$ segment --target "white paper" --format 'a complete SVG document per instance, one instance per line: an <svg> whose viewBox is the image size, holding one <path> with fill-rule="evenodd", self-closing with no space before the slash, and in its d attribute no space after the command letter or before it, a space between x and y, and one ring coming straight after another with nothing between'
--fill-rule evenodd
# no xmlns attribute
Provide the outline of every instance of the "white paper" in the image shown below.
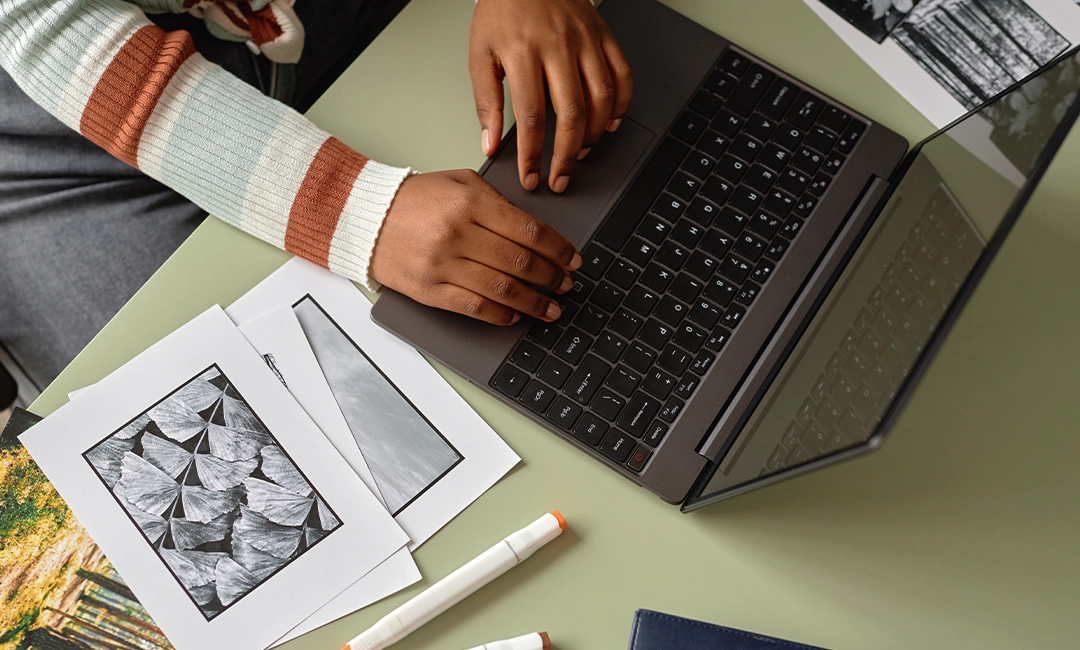
<svg viewBox="0 0 1080 650"><path fill-rule="evenodd" d="M219 308L214 307L150 348L93 387L92 398L74 400L19 438L178 650L265 648L399 550L408 538ZM231 511L220 511L228 497L240 500Z"/></svg>
<svg viewBox="0 0 1080 650"><path fill-rule="evenodd" d="M371 305L361 292L347 280L296 257L227 309L229 315L235 322L245 322L285 305L293 308L348 424L394 517L410 537L410 550L415 549L501 478L520 459L414 349L375 325L370 318Z"/></svg>
<svg viewBox="0 0 1080 650"><path fill-rule="evenodd" d="M803 0L840 38L910 103L938 128L943 128L969 111L928 73L903 48L889 37L879 45L818 0ZM1074 0L1025 0L1029 6L1039 14L1067 40L1073 44L1080 42L1080 8Z"/></svg>

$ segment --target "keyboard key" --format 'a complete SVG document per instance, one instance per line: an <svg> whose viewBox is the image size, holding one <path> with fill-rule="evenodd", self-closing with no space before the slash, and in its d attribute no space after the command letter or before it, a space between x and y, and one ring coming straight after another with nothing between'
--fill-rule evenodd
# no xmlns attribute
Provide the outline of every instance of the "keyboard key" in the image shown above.
<svg viewBox="0 0 1080 650"><path fill-rule="evenodd" d="M698 375L704 375L711 367L716 358L715 354L706 349L702 351L695 359L690 369L694 373Z"/></svg>
<svg viewBox="0 0 1080 650"><path fill-rule="evenodd" d="M701 138L696 145L698 149L714 159L719 159L725 152L731 142L731 138L716 131L709 129Z"/></svg>
<svg viewBox="0 0 1080 650"><path fill-rule="evenodd" d="M701 198L695 198L686 213L686 217L701 228L705 228L709 226L715 218L719 212L719 208L711 203ZM676 237L673 231L672 238L683 243L687 243ZM686 244L692 246L697 244ZM690 227L688 225L683 227Z"/></svg>
<svg viewBox="0 0 1080 650"><path fill-rule="evenodd" d="M779 230L783 224L782 218L775 217L765 212L758 211L750 221L747 229L767 239L771 239Z"/></svg>
<svg viewBox="0 0 1080 650"><path fill-rule="evenodd" d="M599 358L593 355L587 355L571 378L564 391L568 395L574 400L582 404L588 404L592 399L612 368Z"/></svg>
<svg viewBox="0 0 1080 650"><path fill-rule="evenodd" d="M686 305L680 302L673 297L670 295L663 297L653 314L673 327L678 325L686 315L689 309Z"/></svg>
<svg viewBox="0 0 1080 650"><path fill-rule="evenodd" d="M642 375L624 366L619 365L611 374L608 378L606 385L621 394L627 397L631 396L642 381Z"/></svg>
<svg viewBox="0 0 1080 650"><path fill-rule="evenodd" d="M644 267L657 249L654 245L638 237L632 237L623 251L623 256L640 267Z"/></svg>
<svg viewBox="0 0 1080 650"><path fill-rule="evenodd" d="M528 386L519 399L526 407L538 413L543 414L554 400L555 394L554 390L548 386L537 380L533 380Z"/></svg>
<svg viewBox="0 0 1080 650"><path fill-rule="evenodd" d="M704 132L708 125L708 119L687 111L680 116L671 130L672 135L689 144L694 144Z"/></svg>
<svg viewBox="0 0 1080 650"><path fill-rule="evenodd" d="M719 109L722 103L721 98L709 92L703 90L696 93L690 104L691 109L711 119Z"/></svg>
<svg viewBox="0 0 1080 650"><path fill-rule="evenodd" d="M539 366L546 355L540 348L526 341L522 341L511 357L510 361L528 372L534 372Z"/></svg>
<svg viewBox="0 0 1080 650"><path fill-rule="evenodd" d="M786 251L790 244L784 238L777 238L771 242L765 253L766 258L774 261L778 261Z"/></svg>
<svg viewBox="0 0 1080 650"><path fill-rule="evenodd" d="M693 352L697 352L707 339L708 331L697 326L691 323L684 323L675 334L674 342Z"/></svg>
<svg viewBox="0 0 1080 650"><path fill-rule="evenodd" d="M741 130L744 120L728 110L721 110L711 123L711 128L716 131L733 139Z"/></svg>
<svg viewBox="0 0 1080 650"><path fill-rule="evenodd" d="M837 150L845 154L849 154L858 142L865 129L865 124L857 120L852 120L836 143Z"/></svg>
<svg viewBox="0 0 1080 650"><path fill-rule="evenodd" d="M617 259L610 267L605 277L616 285L624 289L629 289L635 282L640 272L636 267L621 259Z"/></svg>
<svg viewBox="0 0 1080 650"><path fill-rule="evenodd" d="M758 161L761 164L776 172L782 171L791 158L791 153L773 143L769 143L764 147L763 152Z"/></svg>
<svg viewBox="0 0 1080 650"><path fill-rule="evenodd" d="M793 210L794 215L805 218L810 215L817 204L817 199L811 195L804 195L796 204Z"/></svg>
<svg viewBox="0 0 1080 650"><path fill-rule="evenodd" d="M614 251L621 250L632 233L671 177L690 149L670 136L662 142L596 236L596 241Z"/></svg>
<svg viewBox="0 0 1080 650"><path fill-rule="evenodd" d="M842 133L845 127L850 120L850 116L837 107L830 105L826 105L819 117L819 122L827 128L836 133Z"/></svg>
<svg viewBox="0 0 1080 650"><path fill-rule="evenodd" d="M816 172L824 160L824 155L805 147L800 147L793 157L791 165L811 175Z"/></svg>
<svg viewBox="0 0 1080 650"><path fill-rule="evenodd" d="M594 352L604 358L613 363L617 361L626 349L627 343L625 340L621 339L610 332L603 332L598 338L593 348Z"/></svg>
<svg viewBox="0 0 1080 650"><path fill-rule="evenodd" d="M609 316L592 304L585 304L573 322L577 326L588 333L595 335L599 334L608 320Z"/></svg>
<svg viewBox="0 0 1080 650"><path fill-rule="evenodd" d="M659 296L655 293L638 284L632 289L624 304L630 309L643 316L648 316L659 301Z"/></svg>
<svg viewBox="0 0 1080 650"><path fill-rule="evenodd" d="M700 189L701 181L683 172L678 172L667 185L667 191L686 200L690 200L697 192Z"/></svg>
<svg viewBox="0 0 1080 650"><path fill-rule="evenodd" d="M644 321L625 309L620 309L611 322L610 329L627 338L633 338Z"/></svg>
<svg viewBox="0 0 1080 650"><path fill-rule="evenodd" d="M805 137L803 144L823 154L828 154L832 149L836 141L836 136L820 126L815 126L810 128Z"/></svg>
<svg viewBox="0 0 1080 650"><path fill-rule="evenodd" d="M794 168L787 168L781 175L777 183L777 187L793 195L798 195L802 193L810 181L810 177L806 174Z"/></svg>
<svg viewBox="0 0 1080 650"><path fill-rule="evenodd" d="M831 182L831 177L823 173L818 173L808 188L809 192L817 196L821 196L828 187Z"/></svg>
<svg viewBox="0 0 1080 650"><path fill-rule="evenodd" d="M766 117L760 114L756 114L748 119L744 128L744 132L759 141L764 142L768 140L770 136L777 126L777 122Z"/></svg>
<svg viewBox="0 0 1080 650"><path fill-rule="evenodd" d="M735 191L729 203L732 207L747 215L752 214L761 202L763 198L763 194L744 186L740 186Z"/></svg>
<svg viewBox="0 0 1080 650"><path fill-rule="evenodd" d="M778 189L774 189L766 198L762 206L766 210L779 217L784 218L789 214L795 205L796 201L792 196Z"/></svg>
<svg viewBox="0 0 1080 650"><path fill-rule="evenodd" d="M659 293L664 293L674 277L674 273L662 267L658 264L654 262L649 264L641 276L641 284Z"/></svg>
<svg viewBox="0 0 1080 650"><path fill-rule="evenodd" d="M776 180L778 175L777 173L761 165L753 165L744 178L743 183L752 188L761 192L767 192Z"/></svg>
<svg viewBox="0 0 1080 650"><path fill-rule="evenodd" d="M537 321L532 327L527 335L529 339L535 342L544 348L549 349L556 344L563 330L552 323L548 323Z"/></svg>
<svg viewBox="0 0 1080 650"><path fill-rule="evenodd" d="M722 314L722 310L718 307L706 300L697 300L692 308L688 317L692 321L709 329L715 326Z"/></svg>
<svg viewBox="0 0 1080 650"><path fill-rule="evenodd" d="M745 308L737 304L732 304L727 310L721 322L726 328L733 329L737 327L745 313Z"/></svg>
<svg viewBox="0 0 1080 650"><path fill-rule="evenodd" d="M662 264L675 271L680 270L687 259L689 259L690 254L689 250L673 241L666 241L660 248L654 258L655 262Z"/></svg>
<svg viewBox="0 0 1080 650"><path fill-rule="evenodd" d="M793 105L788 113L787 118L792 124L801 129L805 130L809 129L816 119L818 115L822 110L824 103L821 99L807 91L803 91Z"/></svg>
<svg viewBox="0 0 1080 650"><path fill-rule="evenodd" d="M699 179L705 180L711 172L717 161L696 151L692 151L687 157L680 169Z"/></svg>
<svg viewBox="0 0 1080 650"><path fill-rule="evenodd" d="M674 345L668 345L660 355L658 365L676 375L681 375L691 363L693 359L692 355Z"/></svg>
<svg viewBox="0 0 1080 650"><path fill-rule="evenodd" d="M714 277L706 287L705 292L705 296L717 303L722 307L726 307L736 295L738 290L736 283L733 283L726 279L719 277Z"/></svg>
<svg viewBox="0 0 1080 650"><path fill-rule="evenodd" d="M728 255L722 263L720 271L721 275L731 280L736 284L741 284L749 274L751 267L747 262L733 255Z"/></svg>
<svg viewBox="0 0 1080 650"><path fill-rule="evenodd" d="M674 392L674 394L684 399L690 398L695 390L701 384L701 379L697 376L693 374L686 374L679 382Z"/></svg>
<svg viewBox="0 0 1080 650"><path fill-rule="evenodd" d="M547 418L561 428L568 431L572 429L577 420L581 416L583 409L578 405L561 396L556 399L554 403L548 411Z"/></svg>
<svg viewBox="0 0 1080 650"><path fill-rule="evenodd" d="M667 193L662 193L653 205L652 212L669 222L674 224L686 209L686 202L679 198Z"/></svg>
<svg viewBox="0 0 1080 650"><path fill-rule="evenodd" d="M798 88L792 83L782 78L777 78L772 84L758 105L758 110L774 120L782 119L788 109L799 93Z"/></svg>
<svg viewBox="0 0 1080 650"><path fill-rule="evenodd" d="M738 79L722 71L714 70L707 79L703 87L709 91L724 98L728 96L737 84Z"/></svg>
<svg viewBox="0 0 1080 650"><path fill-rule="evenodd" d="M672 327L664 324L655 319L650 319L646 323L640 333L639 339L648 345L658 350L663 348L671 337L673 333Z"/></svg>
<svg viewBox="0 0 1080 650"><path fill-rule="evenodd" d="M645 434L643 437L643 442L655 448L660 444L666 435L669 429L668 425L658 421L656 421L647 429Z"/></svg>
<svg viewBox="0 0 1080 650"><path fill-rule="evenodd" d="M738 184L748 169L748 164L738 159L731 155L725 155L719 162L715 170L716 175L734 184Z"/></svg>
<svg viewBox="0 0 1080 650"><path fill-rule="evenodd" d="M608 312L613 312L626 294L625 293L607 281L602 281L594 291L591 297L591 303Z"/></svg>
<svg viewBox="0 0 1080 650"><path fill-rule="evenodd" d="M721 59L717 67L721 70L729 73L737 77L741 77L751 64L750 60L740 53L730 48Z"/></svg>
<svg viewBox="0 0 1080 650"><path fill-rule="evenodd" d="M822 171L833 175L837 174L843 165L845 158L842 154L833 151L826 159L822 167Z"/></svg>
<svg viewBox="0 0 1080 650"><path fill-rule="evenodd" d="M602 277L608 266L614 258L611 253L594 244L590 244L582 254L583 262L580 272L594 280L598 280Z"/></svg>
<svg viewBox="0 0 1080 650"><path fill-rule="evenodd" d="M723 327L717 327L712 333L706 343L707 348L716 352L719 352L731 337L730 331Z"/></svg>
<svg viewBox="0 0 1080 650"><path fill-rule="evenodd" d="M691 257L686 266L686 271L703 280L708 280L719 267L719 261L707 255L700 251L696 251ZM692 300L692 298L683 298L686 300ZM698 291L702 288L699 283Z"/></svg>
<svg viewBox="0 0 1080 650"><path fill-rule="evenodd" d="M575 302L579 303L583 302L595 287L594 283L576 273L572 274L574 284L571 289L564 297Z"/></svg>
<svg viewBox="0 0 1080 650"><path fill-rule="evenodd" d="M664 406L660 411L658 415L659 419L671 423L681 414L685 406L685 402L676 396L672 396L667 401Z"/></svg>
<svg viewBox="0 0 1080 650"><path fill-rule="evenodd" d="M654 369L647 374L643 389L661 399L666 399L676 386L676 382L674 378L662 370ZM652 415L647 418L651 419Z"/></svg>
<svg viewBox="0 0 1080 650"><path fill-rule="evenodd" d="M775 77L775 75L759 65L754 64L736 87L729 97L725 105L726 109L745 117L751 113L767 90Z"/></svg>
<svg viewBox="0 0 1080 650"><path fill-rule="evenodd" d="M644 219L638 228L636 234L657 245L661 244L666 238L671 228L671 226L658 218L655 215L649 214ZM598 276L593 279L600 279Z"/></svg>
<svg viewBox="0 0 1080 650"><path fill-rule="evenodd" d="M639 472L642 470L652 453L652 451L646 446L639 444L633 452L626 464L631 470Z"/></svg>
<svg viewBox="0 0 1080 650"><path fill-rule="evenodd" d="M734 189L734 185L714 174L706 182L700 192L701 196L718 205L722 205L727 201Z"/></svg>
<svg viewBox="0 0 1080 650"><path fill-rule="evenodd" d="M620 464L626 462L636 443L633 439L624 433L617 430L611 430L600 445L600 451L605 455Z"/></svg>
<svg viewBox="0 0 1080 650"><path fill-rule="evenodd" d="M727 152L748 163L752 163L761 151L763 146L762 143L745 134L738 135Z"/></svg>
<svg viewBox="0 0 1080 650"><path fill-rule="evenodd" d="M737 302L745 306L749 306L760 292L760 286L748 281L748 282L744 284L740 293L736 298Z"/></svg>
<svg viewBox="0 0 1080 650"><path fill-rule="evenodd" d="M638 342L632 342L624 357L624 362L637 370L644 372L650 368L657 358L657 353Z"/></svg>
<svg viewBox="0 0 1080 650"><path fill-rule="evenodd" d="M555 324L564 327L571 323L579 307L562 297L556 299L561 312L560 318L555 321Z"/></svg>
<svg viewBox="0 0 1080 650"><path fill-rule="evenodd" d="M618 422L618 426L624 429L636 438L641 438L661 407L660 401L639 391L631 400Z"/></svg>
<svg viewBox="0 0 1080 650"><path fill-rule="evenodd" d="M764 252L767 246L767 242L754 234L748 233L744 233L737 240L733 250L737 253L753 262L758 260Z"/></svg>
<svg viewBox="0 0 1080 650"><path fill-rule="evenodd" d="M733 244L733 236L712 227L705 235L700 244L701 249L718 258L722 258L730 249ZM732 212L731 222L739 224L727 226L741 231L741 227L748 219L736 213Z"/></svg>
<svg viewBox="0 0 1080 650"><path fill-rule="evenodd" d="M529 377L526 373L515 367L510 365L506 365L501 370L496 377L494 381L495 387L511 397L517 397L521 392L528 381Z"/></svg>
<svg viewBox="0 0 1080 650"><path fill-rule="evenodd" d="M758 263L751 275L751 279L760 284L764 284L775 268L775 264L767 259Z"/></svg>
<svg viewBox="0 0 1080 650"><path fill-rule="evenodd" d="M792 216L787 219L784 226L780 230L779 235L789 240L793 240L801 230L803 224L802 220L795 216Z"/></svg>
<svg viewBox="0 0 1080 650"><path fill-rule="evenodd" d="M601 388L598 393L591 406L592 410L601 417L609 421L614 421L622 410L626 404L626 400L610 390L606 388Z"/></svg>
<svg viewBox="0 0 1080 650"><path fill-rule="evenodd" d="M577 365L580 361L592 343L592 339L576 328L571 327L565 333L554 350L555 354L572 365Z"/></svg>
<svg viewBox="0 0 1080 650"><path fill-rule="evenodd" d="M608 429L608 425L602 419L591 413L584 413L580 421L574 428L573 433L575 437L592 446L596 446L600 441Z"/></svg>
<svg viewBox="0 0 1080 650"><path fill-rule="evenodd" d="M537 377L556 388L561 388L570 376L573 368L552 357L548 357L538 371Z"/></svg>
<svg viewBox="0 0 1080 650"><path fill-rule="evenodd" d="M804 130L797 128L790 124L784 123L774 135L771 141L790 152L794 152L802 140L805 134Z"/></svg>
<svg viewBox="0 0 1080 650"><path fill-rule="evenodd" d="M683 219L677 223L671 234L671 240L690 248L696 247L698 243L703 236L705 231L704 227L693 222L688 219Z"/></svg>

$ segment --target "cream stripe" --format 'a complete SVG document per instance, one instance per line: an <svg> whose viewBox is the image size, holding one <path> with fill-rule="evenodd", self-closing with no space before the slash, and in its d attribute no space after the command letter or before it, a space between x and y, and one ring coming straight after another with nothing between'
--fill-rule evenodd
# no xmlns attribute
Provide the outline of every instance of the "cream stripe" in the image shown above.
<svg viewBox="0 0 1080 650"><path fill-rule="evenodd" d="M369 159L355 182L338 222L338 226L331 244L329 254L329 269L337 273L363 282L370 290L377 290L380 286L369 275L370 258L383 222L391 204L403 180L410 174L410 169L391 167Z"/></svg>
<svg viewBox="0 0 1080 650"><path fill-rule="evenodd" d="M329 136L295 111L288 111L263 149L262 154L248 184L241 212L240 228L283 249L288 218L294 200L310 166L321 146Z"/></svg>
<svg viewBox="0 0 1080 650"><path fill-rule="evenodd" d="M90 49L84 52L60 97L55 114L62 122L73 129L78 130L85 107L103 74L123 46L138 30L146 25L146 18L136 9L132 8L119 14L97 38Z"/></svg>
<svg viewBox="0 0 1080 650"><path fill-rule="evenodd" d="M184 62L170 81L158 102L145 127L138 150L138 162L140 170L153 178L160 179L163 174L163 162L169 138L184 107L191 98L193 91L213 66L197 52Z"/></svg>

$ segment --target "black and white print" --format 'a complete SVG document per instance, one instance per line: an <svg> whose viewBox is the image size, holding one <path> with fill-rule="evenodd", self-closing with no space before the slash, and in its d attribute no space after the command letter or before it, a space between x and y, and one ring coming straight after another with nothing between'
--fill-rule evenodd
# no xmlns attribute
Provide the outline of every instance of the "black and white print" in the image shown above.
<svg viewBox="0 0 1080 650"><path fill-rule="evenodd" d="M343 524L315 490L236 389L216 366L211 367L82 454L208 621L244 597Z"/></svg>
<svg viewBox="0 0 1080 650"><path fill-rule="evenodd" d="M391 513L395 516L436 483L463 460L462 456L433 425L386 376L309 294L294 305L293 309L329 385Z"/></svg>
<svg viewBox="0 0 1080 650"><path fill-rule="evenodd" d="M861 31L870 38L879 43L883 42L897 25L901 23L919 0L820 0L829 8Z"/></svg>
<svg viewBox="0 0 1080 650"><path fill-rule="evenodd" d="M1050 61L1069 45L1068 41L1023 0L922 0L901 25L894 30L891 37L954 97L969 110L976 107Z"/></svg>

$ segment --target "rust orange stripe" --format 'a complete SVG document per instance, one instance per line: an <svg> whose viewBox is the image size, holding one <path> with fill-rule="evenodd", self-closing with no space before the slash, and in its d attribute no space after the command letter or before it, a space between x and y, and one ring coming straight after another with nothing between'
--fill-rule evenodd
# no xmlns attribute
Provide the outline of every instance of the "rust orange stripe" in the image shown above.
<svg viewBox="0 0 1080 650"><path fill-rule="evenodd" d="M342 212L354 185L368 158L357 153L334 137L330 137L321 146L307 172L291 208L285 236L285 250L324 267L328 267L330 247Z"/></svg>
<svg viewBox="0 0 1080 650"><path fill-rule="evenodd" d="M167 85L185 60L196 52L190 35L185 31L165 32L155 25L140 28L121 48L97 83L83 112L80 124L82 134L128 164L137 167L137 151L145 126Z"/></svg>

